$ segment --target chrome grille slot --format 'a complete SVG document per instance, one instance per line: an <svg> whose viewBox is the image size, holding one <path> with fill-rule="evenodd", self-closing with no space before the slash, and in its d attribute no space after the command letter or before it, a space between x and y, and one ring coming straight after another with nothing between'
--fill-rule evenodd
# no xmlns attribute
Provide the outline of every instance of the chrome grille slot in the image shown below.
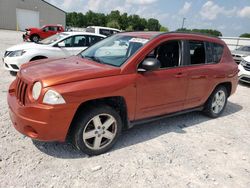
<svg viewBox="0 0 250 188"><path fill-rule="evenodd" d="M26 97L26 93L28 85L29 84L27 84L22 80L19 78L17 78L16 94L17 99L20 103L21 105L25 105Z"/></svg>

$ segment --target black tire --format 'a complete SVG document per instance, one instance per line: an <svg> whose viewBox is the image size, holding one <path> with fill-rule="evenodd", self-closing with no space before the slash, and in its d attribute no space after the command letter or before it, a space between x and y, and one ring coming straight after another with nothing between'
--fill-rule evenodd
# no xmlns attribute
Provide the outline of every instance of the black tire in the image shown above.
<svg viewBox="0 0 250 188"><path fill-rule="evenodd" d="M228 93L227 89L223 86L222 85L217 87L216 88L210 96L206 103L203 111L205 114L206 115L212 118L216 118L220 116L223 112L227 104L228 94ZM225 97L224 105L220 107L218 112L217 113L214 111L217 111L213 105L213 103L216 103L216 94L220 94L218 93L224 93Z"/></svg>
<svg viewBox="0 0 250 188"><path fill-rule="evenodd" d="M37 43L40 39L39 35L32 35L30 38L31 41Z"/></svg>
<svg viewBox="0 0 250 188"><path fill-rule="evenodd" d="M98 155L106 152L111 149L116 142L121 133L122 127L122 122L120 116L114 109L109 106L105 105L99 105L97 106L88 108L79 113L73 124L74 129L72 132L71 139L76 148L85 153L89 155ZM102 115L109 115L113 117L115 121L114 120L114 124L111 124L110 127L116 127L116 131L113 135L114 135L111 142L111 139L107 139L103 134L100 139L101 139L100 144L103 140L105 147L99 149L90 148L92 139L93 139L93 147L94 147L96 139L98 139L100 133L101 132L97 133L98 131L109 132L106 130L104 131L104 128L99 129L98 130L94 124L93 118L98 116L99 119L103 121L102 119ZM88 133L92 131L95 131L95 137L92 137L88 139L90 140L85 139L83 134L87 135L85 131L90 127L88 126L92 126L93 128L92 130L87 132ZM105 141L107 145L105 146ZM107 118L106 120L103 122L106 122ZM104 125L105 123L101 124ZM116 126L115 125L116 122Z"/></svg>
<svg viewBox="0 0 250 188"><path fill-rule="evenodd" d="M12 76L16 76L17 74L18 73L14 71L10 71L10 75Z"/></svg>

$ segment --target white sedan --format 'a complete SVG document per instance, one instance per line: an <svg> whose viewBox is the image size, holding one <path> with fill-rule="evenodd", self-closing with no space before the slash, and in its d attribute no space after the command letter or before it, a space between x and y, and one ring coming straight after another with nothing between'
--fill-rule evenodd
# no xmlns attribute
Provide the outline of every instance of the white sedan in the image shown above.
<svg viewBox="0 0 250 188"><path fill-rule="evenodd" d="M38 43L24 43L17 45L11 47L6 50L3 60L5 69L9 70L12 73L18 72L21 65L28 62L41 59L48 58L62 58L71 56L76 55L85 49L89 46L101 40L107 36L102 35L89 33L85 32L62 32L64 33L59 33L43 40Z"/></svg>

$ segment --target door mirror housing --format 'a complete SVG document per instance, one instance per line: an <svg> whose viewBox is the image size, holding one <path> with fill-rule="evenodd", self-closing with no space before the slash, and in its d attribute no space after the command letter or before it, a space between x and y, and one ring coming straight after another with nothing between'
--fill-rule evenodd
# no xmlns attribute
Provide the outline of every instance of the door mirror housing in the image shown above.
<svg viewBox="0 0 250 188"><path fill-rule="evenodd" d="M155 58L148 58L144 60L138 70L139 72L152 71L159 69L161 66L161 64L159 60Z"/></svg>
<svg viewBox="0 0 250 188"><path fill-rule="evenodd" d="M65 47L65 43L63 42L59 42L57 45L59 48L64 47Z"/></svg>

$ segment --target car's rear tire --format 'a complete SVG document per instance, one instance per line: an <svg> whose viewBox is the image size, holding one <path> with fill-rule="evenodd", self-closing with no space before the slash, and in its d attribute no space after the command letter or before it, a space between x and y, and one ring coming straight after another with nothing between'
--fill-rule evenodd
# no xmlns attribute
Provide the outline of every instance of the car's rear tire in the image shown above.
<svg viewBox="0 0 250 188"><path fill-rule="evenodd" d="M114 109L109 106L105 105L98 105L100 106L91 107L80 112L73 124L74 129L72 133L73 133L72 138L73 144L80 150L85 153L89 155L98 155L104 153L110 149L116 142L121 132L122 128L122 122L120 117L118 113Z"/></svg>
<svg viewBox="0 0 250 188"><path fill-rule="evenodd" d="M228 97L228 92L226 88L222 85L220 86L218 86L213 92L207 101L205 105L204 110L203 110L206 115L210 117L215 118L219 117L223 112L226 106Z"/></svg>
<svg viewBox="0 0 250 188"><path fill-rule="evenodd" d="M37 43L40 39L41 38L37 35L32 35L30 38L31 41Z"/></svg>

